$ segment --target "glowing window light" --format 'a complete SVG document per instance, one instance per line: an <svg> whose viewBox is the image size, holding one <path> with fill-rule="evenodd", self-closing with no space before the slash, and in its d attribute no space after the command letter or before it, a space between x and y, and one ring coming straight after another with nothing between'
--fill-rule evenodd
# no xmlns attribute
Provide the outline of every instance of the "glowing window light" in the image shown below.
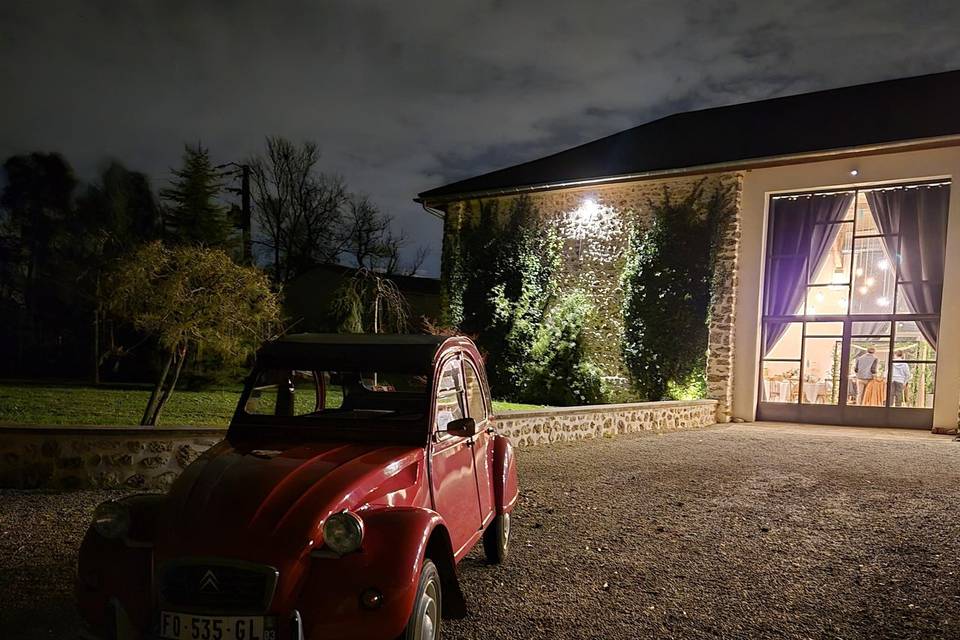
<svg viewBox="0 0 960 640"><path fill-rule="evenodd" d="M875 282L875 278L871 277L867 277L865 281L865 286L870 287L874 286Z"/></svg>
<svg viewBox="0 0 960 640"><path fill-rule="evenodd" d="M889 298L885 297L886 296L882 296L876 299L876 301L879 306L884 307L888 306L890 302Z"/></svg>
<svg viewBox="0 0 960 640"><path fill-rule="evenodd" d="M855 275L858 277L862 277L864 274L864 270L861 268L857 268L855 272Z"/></svg>
<svg viewBox="0 0 960 640"><path fill-rule="evenodd" d="M858 290L861 295L863 295L867 294L869 290L868 287L864 286L859 286Z"/></svg>
<svg viewBox="0 0 960 640"><path fill-rule="evenodd" d="M882 271L886 271L890 266L888 260L885 259L881 259L877 264L878 269Z"/></svg>
<svg viewBox="0 0 960 640"><path fill-rule="evenodd" d="M824 294L819 292L815 294L815 298L817 302L823 302L824 300Z"/></svg>

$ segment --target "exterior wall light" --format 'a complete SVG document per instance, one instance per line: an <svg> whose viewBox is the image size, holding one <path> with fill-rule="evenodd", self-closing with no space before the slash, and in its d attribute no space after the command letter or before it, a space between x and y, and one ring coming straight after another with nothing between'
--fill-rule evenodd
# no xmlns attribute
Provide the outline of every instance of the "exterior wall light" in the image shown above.
<svg viewBox="0 0 960 640"><path fill-rule="evenodd" d="M586 198L574 212L572 218L572 222L576 229L585 234L588 227L598 219L599 215L599 206L593 198Z"/></svg>
<svg viewBox="0 0 960 640"><path fill-rule="evenodd" d="M569 236L577 240L577 259L581 259L584 238L590 233L592 227L595 227L600 217L600 208L595 199L588 197L571 213L568 219L568 232Z"/></svg>

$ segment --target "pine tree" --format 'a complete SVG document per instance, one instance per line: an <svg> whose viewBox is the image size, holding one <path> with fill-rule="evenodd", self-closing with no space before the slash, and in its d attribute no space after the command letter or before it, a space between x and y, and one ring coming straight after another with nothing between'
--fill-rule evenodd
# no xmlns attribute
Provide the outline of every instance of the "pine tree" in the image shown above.
<svg viewBox="0 0 960 640"><path fill-rule="evenodd" d="M223 189L222 176L212 164L208 151L199 144L195 147L185 146L182 168L173 171L173 177L168 188L161 190L160 194L166 205L164 217L164 223L168 239L175 244L230 249L234 243L233 230L227 208L217 201Z"/></svg>

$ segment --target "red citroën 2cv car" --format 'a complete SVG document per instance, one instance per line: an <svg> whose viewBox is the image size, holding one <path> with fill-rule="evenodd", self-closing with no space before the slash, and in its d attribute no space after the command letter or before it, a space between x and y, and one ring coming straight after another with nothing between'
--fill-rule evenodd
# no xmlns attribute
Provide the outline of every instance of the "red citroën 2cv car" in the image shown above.
<svg viewBox="0 0 960 640"><path fill-rule="evenodd" d="M457 580L456 565L481 540L489 562L503 562L509 546L511 512L519 495L512 445L493 427L489 391L480 354L470 340L462 337L298 334L269 343L260 349L226 436L185 469L166 494L140 494L101 504L80 549L76 593L88 637L107 639L230 640L439 639L442 618L466 615L466 604Z"/></svg>

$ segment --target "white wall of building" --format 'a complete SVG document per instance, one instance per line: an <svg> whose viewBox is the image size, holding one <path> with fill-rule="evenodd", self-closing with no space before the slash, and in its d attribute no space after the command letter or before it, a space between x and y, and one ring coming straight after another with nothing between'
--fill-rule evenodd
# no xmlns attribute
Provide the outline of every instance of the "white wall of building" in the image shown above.
<svg viewBox="0 0 960 640"><path fill-rule="evenodd" d="M949 177L953 182L951 190L943 297L941 315L936 388L934 398L934 428L953 429L957 427L960 404L960 147L883 154L750 170L745 172L743 183L739 282L736 311L733 416L747 420L755 420L759 369L761 298L765 249L767 210L770 196L777 193L901 182Z"/></svg>

